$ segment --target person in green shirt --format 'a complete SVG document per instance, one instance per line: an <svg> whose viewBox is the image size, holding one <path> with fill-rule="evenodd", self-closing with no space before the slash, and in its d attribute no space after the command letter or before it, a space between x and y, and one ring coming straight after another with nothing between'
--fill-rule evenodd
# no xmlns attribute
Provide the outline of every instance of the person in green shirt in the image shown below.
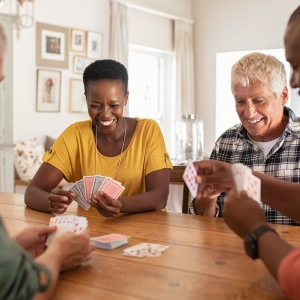
<svg viewBox="0 0 300 300"><path fill-rule="evenodd" d="M45 242L48 235L56 230L56 226L43 226L27 228L12 238L9 237L0 218L0 243L1 247L0 264L0 299L6 300L31 299L40 300L49 299L54 291L58 278L60 272L78 266L82 263L91 259L93 250L95 249L95 244L91 241L87 230L80 234L76 234L69 232L59 235L53 240L50 246L46 250Z"/></svg>
<svg viewBox="0 0 300 300"><path fill-rule="evenodd" d="M78 266L82 263L91 259L92 252L95 248L95 244L91 241L87 230L83 231L80 235L69 232L59 235L53 240L47 249L45 243L47 236L56 230L56 226L44 226L28 228L22 231L13 238L9 237L0 218L0 243L1 247L0 262L0 300L7 300L30 299L41 300L48 299L52 296L60 272ZM6 46L6 39L3 28L0 23L0 81L4 79L3 69L4 57Z"/></svg>

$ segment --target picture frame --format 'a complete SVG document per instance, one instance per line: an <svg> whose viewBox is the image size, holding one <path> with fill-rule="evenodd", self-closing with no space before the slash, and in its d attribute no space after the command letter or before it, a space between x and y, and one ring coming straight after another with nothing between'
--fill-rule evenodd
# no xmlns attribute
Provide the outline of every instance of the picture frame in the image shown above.
<svg viewBox="0 0 300 300"><path fill-rule="evenodd" d="M86 98L84 94L84 87L83 83L81 79L77 79L71 78L70 81L70 102L69 111L73 113L87 113L87 109Z"/></svg>
<svg viewBox="0 0 300 300"><path fill-rule="evenodd" d="M53 70L37 69L37 79L36 102L36 112L60 112L60 104L61 82L61 71Z"/></svg>
<svg viewBox="0 0 300 300"><path fill-rule="evenodd" d="M77 74L82 74L85 68L85 57L81 56L79 56L75 55L74 57L74 61L73 72Z"/></svg>
<svg viewBox="0 0 300 300"><path fill-rule="evenodd" d="M93 59L98 60L96 59L101 59L102 55L102 34L100 33L88 31L87 34L87 58Z"/></svg>
<svg viewBox="0 0 300 300"><path fill-rule="evenodd" d="M85 52L86 42L86 31L78 29L72 28L71 31L70 45L70 49L71 51L84 53Z"/></svg>
<svg viewBox="0 0 300 300"><path fill-rule="evenodd" d="M57 68L68 69L68 56L69 52L68 45L68 28L56 26L48 24L36 22L36 64L37 66Z"/></svg>

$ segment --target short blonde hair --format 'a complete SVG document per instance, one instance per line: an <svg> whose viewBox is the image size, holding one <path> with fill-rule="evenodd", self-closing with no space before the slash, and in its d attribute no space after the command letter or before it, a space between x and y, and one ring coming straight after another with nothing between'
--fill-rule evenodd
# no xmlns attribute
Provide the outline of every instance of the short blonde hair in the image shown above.
<svg viewBox="0 0 300 300"><path fill-rule="evenodd" d="M284 89L287 85L285 69L283 63L273 56L260 53L254 52L244 56L238 61L233 65L231 72L231 88L233 92L234 85L239 84L246 86L251 82L257 80L263 83L267 89L275 93L278 98Z"/></svg>

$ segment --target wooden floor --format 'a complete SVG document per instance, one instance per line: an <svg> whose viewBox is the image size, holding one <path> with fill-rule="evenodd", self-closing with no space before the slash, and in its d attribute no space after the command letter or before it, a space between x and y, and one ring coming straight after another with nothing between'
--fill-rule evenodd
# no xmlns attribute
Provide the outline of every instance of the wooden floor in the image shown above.
<svg viewBox="0 0 300 300"><path fill-rule="evenodd" d="M97 211L92 208L86 211L74 203L69 208L67 214L74 214L87 217L92 237L112 233L119 233L131 236L129 243L113 250L96 249L92 259L89 263L79 268L62 273L53 299L81 299L209 299L285 299L282 295L277 283L269 273L260 260L253 261L245 255L242 240L234 234L226 225L222 219L209 217L195 216L178 213L154 212L126 215L120 215L115 218L107 219L99 215ZM34 226L40 224L48 224L51 214L38 212L25 207L22 195L17 195L0 193L0 212L9 233L13 234L28 226ZM159 243L170 246L159 258L135 258L122 255L123 249L141 242ZM300 228L296 227L280 225L272 225L282 237L296 247L300 247Z"/></svg>

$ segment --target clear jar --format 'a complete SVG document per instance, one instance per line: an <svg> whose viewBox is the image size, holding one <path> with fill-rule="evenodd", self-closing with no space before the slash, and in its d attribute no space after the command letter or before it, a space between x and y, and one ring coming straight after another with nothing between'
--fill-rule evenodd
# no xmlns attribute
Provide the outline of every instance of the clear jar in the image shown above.
<svg viewBox="0 0 300 300"><path fill-rule="evenodd" d="M177 164L182 165L186 165L189 159L193 161L202 160L204 151L203 143L204 139L203 134L203 121L200 119L198 119L198 115L190 114L182 115L182 119L176 122L176 160Z"/></svg>

